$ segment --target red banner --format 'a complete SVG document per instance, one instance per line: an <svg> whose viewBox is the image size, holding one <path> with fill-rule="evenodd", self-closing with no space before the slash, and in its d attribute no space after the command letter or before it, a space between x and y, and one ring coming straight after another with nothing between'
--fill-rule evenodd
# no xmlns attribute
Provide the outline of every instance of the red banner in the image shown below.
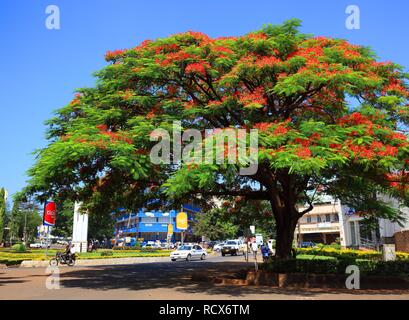
<svg viewBox="0 0 409 320"><path fill-rule="evenodd" d="M49 226L53 226L55 225L56 217L56 206L55 202L51 201L50 202L46 202L44 210L43 223L45 225Z"/></svg>

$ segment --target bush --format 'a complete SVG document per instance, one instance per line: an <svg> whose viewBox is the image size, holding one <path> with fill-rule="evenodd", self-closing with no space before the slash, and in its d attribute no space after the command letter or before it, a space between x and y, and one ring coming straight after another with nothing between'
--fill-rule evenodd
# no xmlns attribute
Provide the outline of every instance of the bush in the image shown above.
<svg viewBox="0 0 409 320"><path fill-rule="evenodd" d="M409 260L383 261L376 261L356 259L356 264L360 269L361 273L372 275L404 275L409 276Z"/></svg>
<svg viewBox="0 0 409 320"><path fill-rule="evenodd" d="M149 247L143 247L145 248L141 248L141 252L157 252L161 250L161 249Z"/></svg>
<svg viewBox="0 0 409 320"><path fill-rule="evenodd" d="M19 244L16 244L12 246L11 251L19 253L23 253L27 252L26 246L22 243L17 243Z"/></svg>
<svg viewBox="0 0 409 320"><path fill-rule="evenodd" d="M297 254L304 254L320 256L328 256L333 257L339 259L348 259L353 260L357 259L380 260L382 257L382 253L377 251L366 251L347 249L343 249L339 250L332 247L325 246L321 248L296 248Z"/></svg>
<svg viewBox="0 0 409 320"><path fill-rule="evenodd" d="M288 260L271 260L270 262L262 264L260 267L260 269L270 272L281 273L311 273L326 274L337 273L338 262L336 259L322 260L304 260L290 259Z"/></svg>
<svg viewBox="0 0 409 320"><path fill-rule="evenodd" d="M106 251L101 251L100 255L103 256L113 256L113 252L112 251L104 250Z"/></svg>
<svg viewBox="0 0 409 320"><path fill-rule="evenodd" d="M338 243L334 243L336 242L332 243L328 245L321 244L317 244L317 246L319 249L330 248L338 250L341 250L342 248L342 246Z"/></svg>
<svg viewBox="0 0 409 320"><path fill-rule="evenodd" d="M398 260L409 260L409 253L401 252L396 252L397 261Z"/></svg>
<svg viewBox="0 0 409 320"><path fill-rule="evenodd" d="M116 250L140 250L140 246L136 245L137 246L115 246L111 249Z"/></svg>
<svg viewBox="0 0 409 320"><path fill-rule="evenodd" d="M344 274L348 265L357 265L361 273L367 275L390 276L409 276L409 260L383 261L379 261L371 259L358 259L354 260L343 258L345 259L315 260L294 259L286 260L271 260L268 262L260 265L260 269L270 272L283 273L289 273L334 274Z"/></svg>

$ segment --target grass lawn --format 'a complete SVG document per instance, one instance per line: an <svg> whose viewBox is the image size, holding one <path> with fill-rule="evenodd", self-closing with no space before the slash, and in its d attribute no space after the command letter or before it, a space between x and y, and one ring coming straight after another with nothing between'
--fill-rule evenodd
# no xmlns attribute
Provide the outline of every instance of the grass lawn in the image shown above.
<svg viewBox="0 0 409 320"><path fill-rule="evenodd" d="M77 254L77 259L97 259L116 258L139 257L168 257L170 253L170 250L160 250L152 252L148 252L139 250L99 250L99 251L90 253L90 252L85 253ZM47 257L44 249L37 250L31 250L25 253L11 252L7 250L0 250L0 264L13 265L19 264L25 260L34 260L39 261L48 260L55 256L56 252L62 250L48 250ZM112 252L112 255L102 255L101 252Z"/></svg>

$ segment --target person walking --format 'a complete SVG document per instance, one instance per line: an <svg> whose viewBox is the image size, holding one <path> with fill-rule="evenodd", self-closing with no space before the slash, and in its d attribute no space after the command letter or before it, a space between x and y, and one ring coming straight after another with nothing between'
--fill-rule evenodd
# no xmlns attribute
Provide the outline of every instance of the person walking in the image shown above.
<svg viewBox="0 0 409 320"><path fill-rule="evenodd" d="M264 261L268 260L269 256L269 252L270 252L268 245L264 243L261 247L261 252L263 260Z"/></svg>
<svg viewBox="0 0 409 320"><path fill-rule="evenodd" d="M255 240L254 242L252 242L251 246L253 253L255 261L257 258L258 246Z"/></svg>

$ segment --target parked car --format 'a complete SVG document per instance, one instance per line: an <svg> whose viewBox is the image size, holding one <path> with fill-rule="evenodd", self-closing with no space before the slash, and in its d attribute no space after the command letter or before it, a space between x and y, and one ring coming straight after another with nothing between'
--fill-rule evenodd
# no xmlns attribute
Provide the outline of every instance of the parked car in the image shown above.
<svg viewBox="0 0 409 320"><path fill-rule="evenodd" d="M301 244L301 248L313 248L317 246L314 242L309 241L307 242L302 242Z"/></svg>
<svg viewBox="0 0 409 320"><path fill-rule="evenodd" d="M208 241L210 242L206 243L207 244L207 248L212 249L213 249L213 247L219 242L215 241Z"/></svg>
<svg viewBox="0 0 409 320"><path fill-rule="evenodd" d="M224 242L222 242L215 244L213 247L213 251L220 252L224 244Z"/></svg>
<svg viewBox="0 0 409 320"><path fill-rule="evenodd" d="M207 255L207 252L201 246L197 245L181 245L177 250L173 251L170 253L170 257L172 261L176 261L178 259L183 259L187 261L189 261L195 258L202 259L200 260L205 260Z"/></svg>
<svg viewBox="0 0 409 320"><path fill-rule="evenodd" d="M158 249L162 249L161 245L160 245L156 243L147 243L143 245L142 248L147 248Z"/></svg>
<svg viewBox="0 0 409 320"><path fill-rule="evenodd" d="M222 256L225 256L227 254L235 255L242 254L244 255L246 250L245 246L243 242L239 240L229 240L222 246L221 250Z"/></svg>
<svg viewBox="0 0 409 320"><path fill-rule="evenodd" d="M169 243L163 242L165 243L161 243L160 245L162 249L174 249L174 245L173 243Z"/></svg>
<svg viewBox="0 0 409 320"><path fill-rule="evenodd" d="M42 249L50 248L50 243L42 242L35 242L37 243L32 243L28 246L31 248L35 248Z"/></svg>

